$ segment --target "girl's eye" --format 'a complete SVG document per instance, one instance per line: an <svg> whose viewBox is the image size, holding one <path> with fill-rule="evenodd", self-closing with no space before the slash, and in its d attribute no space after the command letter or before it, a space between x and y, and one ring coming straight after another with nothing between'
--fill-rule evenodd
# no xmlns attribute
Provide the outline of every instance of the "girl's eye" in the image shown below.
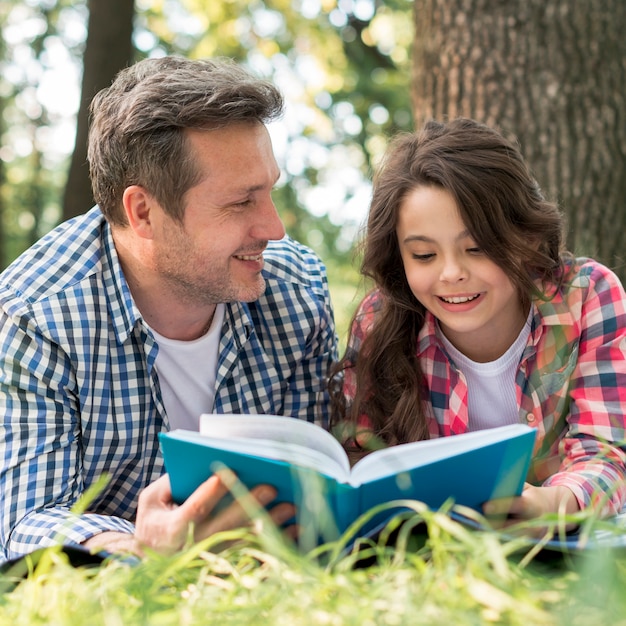
<svg viewBox="0 0 626 626"><path fill-rule="evenodd" d="M418 261L420 261L425 262L430 260L436 256L432 253L422 254L414 254L416 253L412 254L412 258Z"/></svg>
<svg viewBox="0 0 626 626"><path fill-rule="evenodd" d="M471 254L481 254L483 253L481 248L477 247L472 247L467 249L467 252Z"/></svg>

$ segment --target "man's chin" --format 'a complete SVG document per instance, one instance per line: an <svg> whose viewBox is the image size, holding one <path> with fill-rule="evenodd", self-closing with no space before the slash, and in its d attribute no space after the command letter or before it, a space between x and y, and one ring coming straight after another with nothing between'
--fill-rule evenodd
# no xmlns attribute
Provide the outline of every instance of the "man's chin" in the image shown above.
<svg viewBox="0 0 626 626"><path fill-rule="evenodd" d="M266 283L264 279L260 278L254 285L250 285L250 287L241 289L239 297L233 301L248 302L253 302L257 300L265 293L266 287Z"/></svg>

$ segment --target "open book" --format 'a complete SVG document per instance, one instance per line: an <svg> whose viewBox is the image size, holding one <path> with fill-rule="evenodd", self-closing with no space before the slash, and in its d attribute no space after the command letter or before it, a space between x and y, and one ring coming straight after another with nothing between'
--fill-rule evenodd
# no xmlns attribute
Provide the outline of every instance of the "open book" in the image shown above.
<svg viewBox="0 0 626 626"><path fill-rule="evenodd" d="M176 502L182 502L205 480L220 467L227 466L248 489L260 484L272 484L278 492L275 502L293 502L298 508L298 523L302 526L315 518L319 529L321 516L333 524L335 534L342 532L363 513L377 505L399 499L419 500L434 510L449 499L479 511L485 501L495 498L513 496L521 493L533 450L535 431L526 425L516 424L454 436L404 444L375 451L360 460L351 468L343 447L330 433L317 425L293 418L268 415L207 415L200 417L200 432L177 430L159 435L166 470L169 474L173 497ZM324 535L332 535L325 522Z"/></svg>

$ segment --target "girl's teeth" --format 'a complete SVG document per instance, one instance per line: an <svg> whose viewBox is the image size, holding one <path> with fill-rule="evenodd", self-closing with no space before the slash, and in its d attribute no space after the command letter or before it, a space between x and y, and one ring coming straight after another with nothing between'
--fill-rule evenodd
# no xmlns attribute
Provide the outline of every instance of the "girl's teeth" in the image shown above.
<svg viewBox="0 0 626 626"><path fill-rule="evenodd" d="M461 297L441 298L445 301L449 303L455 303L455 304L468 302L478 297L479 293L475 295L470 297Z"/></svg>

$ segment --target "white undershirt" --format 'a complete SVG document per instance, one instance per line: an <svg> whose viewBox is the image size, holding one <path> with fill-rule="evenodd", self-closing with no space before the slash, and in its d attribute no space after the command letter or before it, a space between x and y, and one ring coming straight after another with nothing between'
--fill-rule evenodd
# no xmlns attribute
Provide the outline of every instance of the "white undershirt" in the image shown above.
<svg viewBox="0 0 626 626"><path fill-rule="evenodd" d="M155 364L159 379L163 403L169 420L171 429L180 428L199 431L199 415L212 412L214 401L220 338L225 309L225 304L218 304L210 327L207 333L195 340L187 341L175 340L164 337L151 328L159 348Z"/></svg>
<svg viewBox="0 0 626 626"><path fill-rule="evenodd" d="M501 357L493 361L484 363L472 361L453 346L438 327L437 332L449 355L459 370L464 374L468 388L469 431L481 430L519 422L519 410L517 403L515 380L518 367L529 336L531 325L531 313L516 340Z"/></svg>

